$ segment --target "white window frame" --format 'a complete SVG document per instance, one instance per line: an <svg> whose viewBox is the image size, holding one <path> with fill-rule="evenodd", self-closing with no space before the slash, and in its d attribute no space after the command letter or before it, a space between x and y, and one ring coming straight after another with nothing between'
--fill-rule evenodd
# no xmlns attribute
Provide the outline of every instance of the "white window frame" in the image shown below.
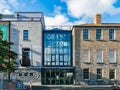
<svg viewBox="0 0 120 90"><path fill-rule="evenodd" d="M90 61L90 50L88 49L83 49L83 54L82 52L83 56L83 62L85 63L89 63ZM85 50L88 51L88 60L86 62L84 59L85 56L84 53Z"/></svg>
<svg viewBox="0 0 120 90"><path fill-rule="evenodd" d="M101 69L101 72L102 74L101 75L102 75L102 78L101 79L97 79L97 76L96 77L96 79L100 81L100 80L103 80L103 69L102 68L97 68L97 69ZM98 75L97 72L96 72L96 75ZM96 71L97 71L97 70Z"/></svg>
<svg viewBox="0 0 120 90"><path fill-rule="evenodd" d="M96 63L103 63L103 50L101 49L97 49L96 52ZM97 51L100 50L101 50L102 58L101 62L97 62Z"/></svg>
<svg viewBox="0 0 120 90"><path fill-rule="evenodd" d="M83 80L90 80L90 69L88 68L84 68L83 71ZM84 69L88 69L89 71L89 78L88 79L84 79Z"/></svg>
<svg viewBox="0 0 120 90"><path fill-rule="evenodd" d="M109 63L116 63L116 50L114 49L109 49ZM114 61L112 62L110 62L110 50L113 50L114 52Z"/></svg>
<svg viewBox="0 0 120 90"><path fill-rule="evenodd" d="M109 30L112 29L114 30L114 39L108 39L111 40L116 40L116 30L113 28L109 28Z"/></svg>
<svg viewBox="0 0 120 90"><path fill-rule="evenodd" d="M97 40L103 40L103 30L100 28L96 28L96 35L97 35L97 29L101 29L101 37L102 38L98 39L97 38L96 36L96 41Z"/></svg>
<svg viewBox="0 0 120 90"><path fill-rule="evenodd" d="M115 80L116 78L116 69L109 69L109 79L111 80ZM114 70L114 79L110 79L110 70Z"/></svg>
<svg viewBox="0 0 120 90"><path fill-rule="evenodd" d="M28 41L29 39L29 30L23 30L23 40ZM28 35L25 35L25 31L27 31ZM24 38L27 37L27 39Z"/></svg>
<svg viewBox="0 0 120 90"><path fill-rule="evenodd" d="M82 38L84 41L89 40L90 40L90 30L87 28L83 28L82 33ZM84 39L83 36L84 38L84 29L88 29L88 39Z"/></svg>

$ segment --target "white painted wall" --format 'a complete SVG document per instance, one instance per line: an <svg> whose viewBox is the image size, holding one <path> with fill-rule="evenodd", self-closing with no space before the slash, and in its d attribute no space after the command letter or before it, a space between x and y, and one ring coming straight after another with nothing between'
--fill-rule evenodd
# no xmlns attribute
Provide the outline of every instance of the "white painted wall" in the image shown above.
<svg viewBox="0 0 120 90"><path fill-rule="evenodd" d="M22 59L22 48L25 48L26 47L31 49L30 54L30 59L32 63L31 62L31 66L40 67L42 63L42 26L41 21L11 21L10 30L10 41L14 43L14 44L11 49L17 53L18 55L17 61L19 64L21 57ZM28 41L24 41L23 38L23 30L29 30L29 39ZM20 64L19 65L20 67Z"/></svg>

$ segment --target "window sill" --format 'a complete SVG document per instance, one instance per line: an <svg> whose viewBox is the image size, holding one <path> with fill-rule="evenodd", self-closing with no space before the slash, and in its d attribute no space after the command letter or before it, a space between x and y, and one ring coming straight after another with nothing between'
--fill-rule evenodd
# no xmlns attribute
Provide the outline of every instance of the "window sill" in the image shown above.
<svg viewBox="0 0 120 90"><path fill-rule="evenodd" d="M117 64L117 62L109 62L109 64Z"/></svg>
<svg viewBox="0 0 120 90"><path fill-rule="evenodd" d="M89 81L91 79L82 79L85 81Z"/></svg>
<svg viewBox="0 0 120 90"><path fill-rule="evenodd" d="M115 39L109 39L109 41L118 41Z"/></svg>
<svg viewBox="0 0 120 90"><path fill-rule="evenodd" d="M104 39L96 39L96 41L104 41Z"/></svg>
<svg viewBox="0 0 120 90"><path fill-rule="evenodd" d="M98 64L104 64L104 62L95 62Z"/></svg>
<svg viewBox="0 0 120 90"><path fill-rule="evenodd" d="M90 62L84 62L82 63L88 64L92 63Z"/></svg>
<svg viewBox="0 0 120 90"><path fill-rule="evenodd" d="M28 42L32 41L30 40L24 40L22 41Z"/></svg>
<svg viewBox="0 0 120 90"><path fill-rule="evenodd" d="M89 39L83 39L83 41L92 41Z"/></svg>

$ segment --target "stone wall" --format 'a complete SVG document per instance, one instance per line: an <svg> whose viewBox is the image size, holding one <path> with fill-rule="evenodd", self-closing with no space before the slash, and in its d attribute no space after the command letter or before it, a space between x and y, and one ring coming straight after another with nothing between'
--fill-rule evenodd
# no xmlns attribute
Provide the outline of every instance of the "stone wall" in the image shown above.
<svg viewBox="0 0 120 90"><path fill-rule="evenodd" d="M22 48L30 48L30 56L31 66L40 67L42 64L42 28L41 21L11 21L10 28L10 41L14 43L14 44L11 49L17 53L18 55L17 61L19 65L17 66L20 66L20 62L19 64L21 57L22 59ZM28 30L28 40L23 40L23 30Z"/></svg>
<svg viewBox="0 0 120 90"><path fill-rule="evenodd" d="M14 80L18 80L24 83L30 84L31 83L36 84L36 83L40 85L41 85L41 69L39 68L20 68L18 69L13 73L10 74L10 79L14 81ZM0 78L4 80L8 79L8 74L6 73L0 73Z"/></svg>
<svg viewBox="0 0 120 90"><path fill-rule="evenodd" d="M115 81L120 80L119 75L120 77L120 68L119 70L120 64L120 43L119 45L120 41L120 28L118 27L101 27L97 26L95 27L89 26L91 27L74 27L73 34L74 35L73 38L73 51L75 56L72 57L74 57L73 60L75 68L75 82L76 80L75 84L80 84L80 83L84 84L88 84L88 82L94 80L92 81L97 81L96 79L96 75L97 71L96 73L97 68L101 68L102 70L103 81L102 79L103 84L109 84L110 81L109 76L109 69L115 69L116 71L115 80L112 81ZM90 61L89 63L85 63L83 62L83 58L82 53L84 49L86 49L90 50ZM116 50L116 60L118 60L114 63L109 63L109 50L112 49ZM97 49L101 49L103 52L103 63L96 63L96 51ZM85 41L82 38L83 28L88 28L90 32L89 33L90 39ZM86 68L90 69L90 79L86 81L87 80L83 80L83 75L82 70L84 69ZM103 33L103 39L98 41L97 39L96 41L96 28L101 28ZM109 28L111 28L115 29L115 35L116 39L111 41L109 39Z"/></svg>

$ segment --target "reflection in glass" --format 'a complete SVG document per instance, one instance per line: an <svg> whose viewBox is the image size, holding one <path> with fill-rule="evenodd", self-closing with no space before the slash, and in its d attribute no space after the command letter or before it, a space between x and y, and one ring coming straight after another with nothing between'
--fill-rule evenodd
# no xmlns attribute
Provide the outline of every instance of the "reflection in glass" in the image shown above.
<svg viewBox="0 0 120 90"><path fill-rule="evenodd" d="M46 65L50 66L48 65L52 66L51 65L57 66L61 65L60 66L66 65L64 66L70 66L72 64L71 55L71 40L72 42L71 37L71 31L61 31L63 32L59 31L44 31L44 41L43 39L44 43L44 65Z"/></svg>

